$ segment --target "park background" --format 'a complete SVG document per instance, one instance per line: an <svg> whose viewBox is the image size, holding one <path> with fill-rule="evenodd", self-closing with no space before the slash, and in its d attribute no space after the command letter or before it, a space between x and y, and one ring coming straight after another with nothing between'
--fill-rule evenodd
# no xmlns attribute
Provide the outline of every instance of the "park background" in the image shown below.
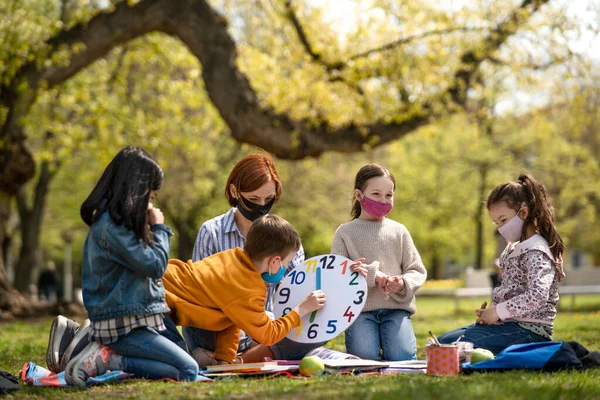
<svg viewBox="0 0 600 400"><path fill-rule="evenodd" d="M237 52L236 74L248 78L254 103L266 123L250 112L228 110L230 100L218 97L236 90L221 75L206 74L190 39L152 31L119 43L117 26L129 20L93 22L102 17L130 13L131 23L144 5L178 8L151 1L74 1L16 0L2 4L0 74L3 101L4 136L17 129L31 162L26 178L11 186L10 166L4 168L0 230L3 267L0 281L10 281L20 292L27 292L48 260L55 261L61 273L72 250L73 283L79 285L82 246L87 230L79 216L79 208L113 155L124 145L138 145L150 151L164 168L165 182L156 203L174 230L172 257L189 260L197 231L203 222L228 210L223 187L230 169L242 156L258 149L256 143L275 154L284 194L272 210L290 221L299 230L307 256L329 253L334 230L349 219L354 174L365 163L376 162L387 166L397 176L395 206L389 217L407 225L432 279L459 278L467 267L491 269L499 247L484 202L492 188L528 170L547 186L556 210L558 229L566 244L565 268L591 268L600 264L600 124L599 113L598 4L592 1L487 2L309 1L212 1L213 11L226 17L225 31ZM85 58L86 68L52 77L57 70L70 68L70 56ZM93 45L110 32L117 37L103 56ZM78 24L90 27L80 42L61 34L61 29L77 33ZM31 66L44 71L29 97L24 87L32 86ZM213 64L221 58L199 53L212 70L226 67ZM11 114L24 113L16 128ZM206 2L182 2L192 7ZM27 101L26 113L17 104Z"/></svg>
<svg viewBox="0 0 600 400"><path fill-rule="evenodd" d="M28 292L46 262L55 261L61 274L69 263L75 287L79 285L82 249L87 229L79 217L79 207L114 154L125 145L142 146L156 158L165 171L164 186L155 202L175 232L171 257L189 259L201 223L228 210L223 187L230 169L244 155L261 149L274 155L283 184L283 195L272 211L290 221L300 233L307 257L329 252L335 228L348 220L354 175L361 166L372 161L387 166L396 176L395 206L389 217L407 226L428 270L429 287L461 287L467 267L491 271L499 246L484 203L494 186L515 178L526 169L547 186L556 210L558 230L566 243L565 270L598 271L600 263L600 58L600 4L591 0L424 1L372 0L240 0L135 0L14 0L0 3L0 168L3 174L0 183L0 314L5 318L31 315ZM599 328L596 297L589 297L570 318L589 314L591 327ZM579 336L572 324L565 338L584 339L598 351L598 336ZM16 354L6 349L4 356L39 357L40 344ZM442 325L447 329L470 320L465 313ZM3 325L4 332L14 332L18 325Z"/></svg>

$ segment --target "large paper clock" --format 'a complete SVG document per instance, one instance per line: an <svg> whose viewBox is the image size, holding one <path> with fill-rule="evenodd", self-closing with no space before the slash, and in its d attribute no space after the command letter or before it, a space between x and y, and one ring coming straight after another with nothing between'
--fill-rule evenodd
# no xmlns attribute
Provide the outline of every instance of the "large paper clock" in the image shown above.
<svg viewBox="0 0 600 400"><path fill-rule="evenodd" d="M320 289L326 294L326 304L322 309L309 314L302 318L300 326L293 329L287 336L291 340L303 343L315 343L331 340L346 330L356 319L364 307L367 295L367 284L363 276L350 270L351 260L342 256L328 254L313 257L305 261L302 267L298 267L291 271L282 281L276 293L275 298L274 312L276 317L284 316L301 302L312 291Z"/></svg>

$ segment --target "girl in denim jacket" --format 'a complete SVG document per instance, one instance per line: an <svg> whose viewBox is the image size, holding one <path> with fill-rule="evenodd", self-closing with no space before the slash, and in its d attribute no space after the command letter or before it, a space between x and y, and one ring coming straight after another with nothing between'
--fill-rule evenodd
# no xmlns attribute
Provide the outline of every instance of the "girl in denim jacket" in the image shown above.
<svg viewBox="0 0 600 400"><path fill-rule="evenodd" d="M164 223L164 217L161 211L150 203L162 185L163 173L161 168L145 150L135 147L126 147L119 152L107 167L96 186L81 207L82 220L90 227L83 250L82 281L84 304L91 320L92 331L90 344L76 357L69 362L65 371L65 380L70 383L84 388L87 378L102 374L108 370L120 370L151 379L195 380L198 370L197 364L187 352L167 337L175 336L175 341L183 340L177 333L173 323L165 314L170 310L165 301L165 292L161 279L167 267L172 231Z"/></svg>

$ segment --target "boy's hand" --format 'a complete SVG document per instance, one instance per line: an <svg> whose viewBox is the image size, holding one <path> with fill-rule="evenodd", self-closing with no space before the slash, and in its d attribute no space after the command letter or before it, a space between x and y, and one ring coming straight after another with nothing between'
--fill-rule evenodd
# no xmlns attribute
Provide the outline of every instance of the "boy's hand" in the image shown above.
<svg viewBox="0 0 600 400"><path fill-rule="evenodd" d="M400 276L395 276L391 277L388 277L386 284L385 282L385 287L383 288L384 292L388 294L392 294L400 292L404 287L405 283L402 277Z"/></svg>
<svg viewBox="0 0 600 400"><path fill-rule="evenodd" d="M351 271L353 272L357 272L363 276L364 277L368 276L367 275L367 270L363 263L365 260L365 258L360 258L358 259L353 261L349 266Z"/></svg>
<svg viewBox="0 0 600 400"><path fill-rule="evenodd" d="M298 313L301 318L305 315L310 313L313 311L321 309L325 305L326 299L325 293L321 290L316 290L307 295L294 310Z"/></svg>
<svg viewBox="0 0 600 400"><path fill-rule="evenodd" d="M147 213L147 220L149 225L151 226L157 224L163 224L164 222L164 216L162 212L161 212L159 208L154 208L150 202L149 205Z"/></svg>

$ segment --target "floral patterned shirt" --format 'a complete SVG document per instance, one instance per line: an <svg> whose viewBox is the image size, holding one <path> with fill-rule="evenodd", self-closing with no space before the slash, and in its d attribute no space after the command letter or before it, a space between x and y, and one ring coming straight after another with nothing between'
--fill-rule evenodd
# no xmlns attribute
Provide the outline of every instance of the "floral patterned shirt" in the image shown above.
<svg viewBox="0 0 600 400"><path fill-rule="evenodd" d="M500 266L502 270L502 285L493 291L493 303L501 320L508 322L521 322L540 323L552 326L556 313L556 306L559 300L558 287L560 265L556 264L547 242L541 235L537 234L522 242L511 243L507 246L500 257Z"/></svg>

